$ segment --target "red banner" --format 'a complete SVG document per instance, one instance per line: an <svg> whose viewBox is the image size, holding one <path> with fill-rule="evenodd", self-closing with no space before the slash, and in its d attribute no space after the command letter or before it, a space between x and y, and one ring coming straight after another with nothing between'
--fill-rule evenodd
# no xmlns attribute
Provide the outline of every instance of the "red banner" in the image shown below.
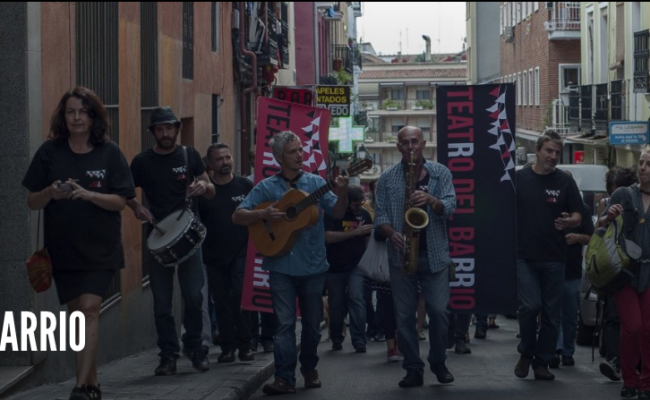
<svg viewBox="0 0 650 400"><path fill-rule="evenodd" d="M275 86L273 89L273 97L276 99L298 104L310 106L316 106L316 94L313 88L301 87Z"/></svg>
<svg viewBox="0 0 650 400"><path fill-rule="evenodd" d="M269 145L270 138L280 131L289 130L297 134L301 139L303 146L303 170L312 173L318 173L321 177L326 178L327 169L328 135L330 120L330 113L327 109L305 106L298 104L263 97L258 99L258 107L255 173L255 184L266 178L279 173L280 165L276 162ZM242 298L242 308L247 310L267 312L272 312L272 307L268 275L268 271L262 269L263 256L254 249L253 243L249 240Z"/></svg>

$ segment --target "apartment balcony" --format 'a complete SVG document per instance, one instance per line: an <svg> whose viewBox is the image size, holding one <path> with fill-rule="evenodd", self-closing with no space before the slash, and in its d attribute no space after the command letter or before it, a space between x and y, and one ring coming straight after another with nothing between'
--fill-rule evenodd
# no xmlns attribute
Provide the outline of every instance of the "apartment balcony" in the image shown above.
<svg viewBox="0 0 650 400"><path fill-rule="evenodd" d="M544 23L546 31L547 31L549 40L580 40L580 2L554 2L549 4L553 4L553 7L548 9L549 11L549 20Z"/></svg>
<svg viewBox="0 0 650 400"><path fill-rule="evenodd" d="M340 70L342 67L346 71L351 74L354 70L354 66L356 65L360 68L362 68L360 55L355 50L351 48L347 45L332 45L333 59L333 70Z"/></svg>
<svg viewBox="0 0 650 400"><path fill-rule="evenodd" d="M404 100L402 99L397 100L385 99L380 104L379 109L373 110L368 109L368 116L374 116L378 117L383 116L415 116L419 115L423 116L428 115L436 115L435 100L411 99Z"/></svg>

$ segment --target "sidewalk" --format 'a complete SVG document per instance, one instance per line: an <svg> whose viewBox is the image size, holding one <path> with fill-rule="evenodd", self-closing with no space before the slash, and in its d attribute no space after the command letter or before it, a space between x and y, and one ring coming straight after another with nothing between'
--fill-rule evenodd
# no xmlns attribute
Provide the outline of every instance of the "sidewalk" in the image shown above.
<svg viewBox="0 0 650 400"><path fill-rule="evenodd" d="M274 372L273 353L259 352L255 354L255 360L250 362L218 363L217 358L221 352L219 346L211 346L209 356L211 367L209 371L202 373L193 370L190 360L182 356L177 360L177 374L170 376L154 376L154 370L158 364L157 348L109 363L99 368L98 372L103 400L142 400L146 399L165 400L200 400L204 399L217 400L245 400L261 386ZM73 378L67 381L57 384L44 385L7 397L7 400L67 400L76 380Z"/></svg>

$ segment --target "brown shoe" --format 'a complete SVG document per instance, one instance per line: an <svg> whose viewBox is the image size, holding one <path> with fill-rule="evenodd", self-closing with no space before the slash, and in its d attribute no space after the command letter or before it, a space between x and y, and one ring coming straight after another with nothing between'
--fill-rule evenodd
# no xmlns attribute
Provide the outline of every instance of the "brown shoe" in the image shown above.
<svg viewBox="0 0 650 400"><path fill-rule="evenodd" d="M316 369L308 371L306 371L301 368L301 374L303 375L305 383L305 388L309 389L310 388L320 388L322 385L320 380L319 379L318 371Z"/></svg>
<svg viewBox="0 0 650 400"><path fill-rule="evenodd" d="M296 394L296 389L292 386L285 380L281 378L276 378L274 382L269 384L269 383L265 384L263 388L263 393L269 395L292 394Z"/></svg>
<svg viewBox="0 0 650 400"><path fill-rule="evenodd" d="M554 374L550 372L546 366L538 366L534 368L533 367L534 377L537 380L554 380L555 376Z"/></svg>
<svg viewBox="0 0 650 400"><path fill-rule="evenodd" d="M514 371L516 376L520 378L525 378L529 375L530 366L532 362L532 358L530 357L520 356L519 360L516 366Z"/></svg>

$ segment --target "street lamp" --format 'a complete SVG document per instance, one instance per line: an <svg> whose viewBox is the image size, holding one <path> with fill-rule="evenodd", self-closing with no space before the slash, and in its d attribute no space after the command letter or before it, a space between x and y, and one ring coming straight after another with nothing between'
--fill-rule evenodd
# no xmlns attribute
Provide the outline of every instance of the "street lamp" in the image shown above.
<svg viewBox="0 0 650 400"><path fill-rule="evenodd" d="M360 145L357 151L357 154L360 159L364 159L366 158L368 154L367 150L363 144Z"/></svg>

